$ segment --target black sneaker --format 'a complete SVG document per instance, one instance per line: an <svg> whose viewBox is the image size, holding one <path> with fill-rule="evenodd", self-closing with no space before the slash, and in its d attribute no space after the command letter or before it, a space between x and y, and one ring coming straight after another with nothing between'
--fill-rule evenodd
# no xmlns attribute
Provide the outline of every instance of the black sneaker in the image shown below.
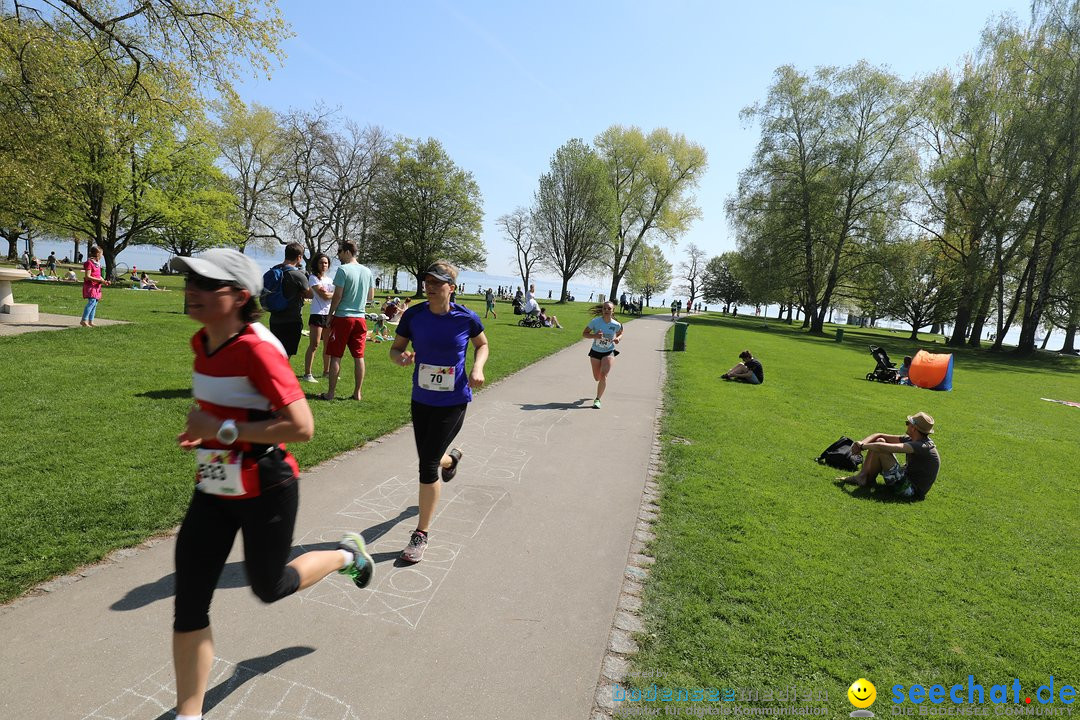
<svg viewBox="0 0 1080 720"><path fill-rule="evenodd" d="M458 464L462 456L462 452L459 449L455 448L448 453L451 459L451 464L449 468L441 468L441 477L443 482L449 482L455 477Z"/></svg>
<svg viewBox="0 0 1080 720"><path fill-rule="evenodd" d="M353 562L337 572L341 574L350 576L357 588L365 588L370 582L373 576L374 566L371 556L367 553L364 541L361 535L357 533L347 533L337 545L337 549L345 550L353 554Z"/></svg>

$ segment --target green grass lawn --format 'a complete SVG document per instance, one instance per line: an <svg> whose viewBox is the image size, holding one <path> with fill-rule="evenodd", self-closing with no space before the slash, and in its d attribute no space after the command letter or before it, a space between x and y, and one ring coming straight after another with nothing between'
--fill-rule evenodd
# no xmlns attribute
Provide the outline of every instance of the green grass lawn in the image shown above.
<svg viewBox="0 0 1080 720"><path fill-rule="evenodd" d="M182 314L182 278L154 276L172 292L149 292L107 287L98 310L98 318L129 321L129 325L30 333L0 338L0 359L9 370L0 380L0 441L6 455L0 481L0 602L10 600L39 582L97 560L116 548L137 544L149 536L168 531L179 522L191 493L193 457L177 449L175 440L191 402L190 385L192 356L189 341L198 326ZM390 364L388 344L368 344L363 404L344 399L353 389L352 363L345 361L336 402L311 402L317 426L313 441L291 446L302 466L309 467L408 423L411 371ZM561 318L566 330L520 328L508 303L498 303L499 319L484 321L492 350L486 369L487 382L494 382L580 339L589 304L546 305ZM42 312L80 316L84 304L80 285L23 281L13 285L17 302L38 303ZM483 301L464 294L458 298L483 316ZM326 381L304 385L309 397L326 389ZM292 365L301 374L307 337Z"/></svg>
<svg viewBox="0 0 1080 720"><path fill-rule="evenodd" d="M827 690L832 712L850 712L845 689L862 676L877 684L877 715L890 711L890 686L966 682L969 673L986 685L1019 679L1029 694L1054 676L1059 684L1080 685L1080 597L1076 578L1080 559L1080 494L1076 491L1079 409L1042 401L1041 397L1080 401L1080 362L1048 355L1030 359L968 350L957 351L952 393L866 382L863 378L875 366L866 346L883 344L896 361L917 348L902 334L848 329L844 344L809 336L774 320L691 317L687 352L671 353L663 434L662 511L652 548L658 559L644 593L648 628L633 670L659 674L659 687ZM942 458L941 473L924 503L891 502L887 495L834 485L838 471L814 463L818 454L842 433L858 439L873 431L903 434L905 417L922 409L937 419L936 441ZM745 347L763 362L767 381L757 388L718 379Z"/></svg>

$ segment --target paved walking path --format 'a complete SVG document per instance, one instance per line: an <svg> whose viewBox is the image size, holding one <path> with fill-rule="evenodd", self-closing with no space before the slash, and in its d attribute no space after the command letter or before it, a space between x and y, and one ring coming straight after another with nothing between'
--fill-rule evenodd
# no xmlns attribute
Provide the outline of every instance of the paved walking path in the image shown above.
<svg viewBox="0 0 1080 720"><path fill-rule="evenodd" d="M354 720L370 718L588 719L633 537L652 444L667 321L645 318L629 324L601 411L590 408L594 390L583 341L478 394L457 443L465 454L458 477L445 485L425 561L413 567L394 567L415 523L417 489L415 448L409 427L304 474L295 543L305 549L332 547L346 529L362 530L378 566L372 588L358 591L347 578L336 576L271 606L262 605L245 585L239 541L231 555L211 609L217 652L207 700L207 718ZM92 569L82 578L0 610L0 717L21 719L172 718L174 691L170 646L174 542L171 537Z"/></svg>

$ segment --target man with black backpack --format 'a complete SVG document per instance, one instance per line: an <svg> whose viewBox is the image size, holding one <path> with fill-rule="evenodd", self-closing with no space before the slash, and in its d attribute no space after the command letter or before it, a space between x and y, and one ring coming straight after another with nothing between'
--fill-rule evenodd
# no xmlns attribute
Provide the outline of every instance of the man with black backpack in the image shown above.
<svg viewBox="0 0 1080 720"><path fill-rule="evenodd" d="M260 300L263 306L270 314L269 325L270 330L281 343L289 357L297 353L303 327L302 309L305 299L310 299L313 293L301 268L303 263L303 246L296 241L285 246L285 262L270 269L263 275L263 289Z"/></svg>

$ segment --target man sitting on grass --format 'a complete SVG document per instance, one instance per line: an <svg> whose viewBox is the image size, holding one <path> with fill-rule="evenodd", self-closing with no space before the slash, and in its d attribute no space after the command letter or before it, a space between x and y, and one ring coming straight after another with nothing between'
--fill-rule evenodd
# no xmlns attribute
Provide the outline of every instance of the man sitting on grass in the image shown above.
<svg viewBox="0 0 1080 720"><path fill-rule="evenodd" d="M837 479L842 482L864 487L873 486L877 476L880 472L887 487L891 487L897 496L919 500L923 500L936 479L940 466L940 458L935 445L929 437L934 427L934 419L925 412L920 412L906 418L906 435L873 434L852 445L852 454L866 451L860 472L852 476ZM905 467L900 465L892 453L903 453L908 456Z"/></svg>
<svg viewBox="0 0 1080 720"><path fill-rule="evenodd" d="M749 350L745 350L740 353L739 357L741 361L727 372L720 376L722 380L734 380L750 384L758 385L762 383L764 378L763 367L759 360L753 357Z"/></svg>

